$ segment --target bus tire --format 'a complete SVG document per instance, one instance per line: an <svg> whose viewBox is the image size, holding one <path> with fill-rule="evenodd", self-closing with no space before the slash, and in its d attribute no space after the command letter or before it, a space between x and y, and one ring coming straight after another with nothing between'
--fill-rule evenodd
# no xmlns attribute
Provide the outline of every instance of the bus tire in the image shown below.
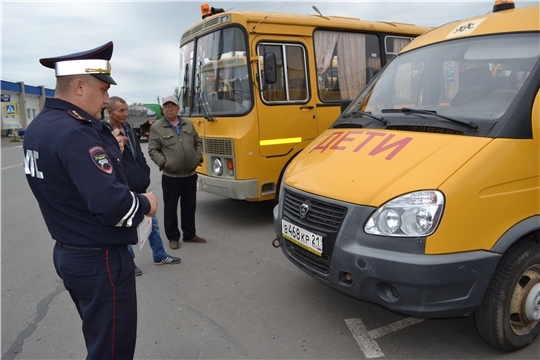
<svg viewBox="0 0 540 360"><path fill-rule="evenodd" d="M487 289L480 307L475 312L475 320L477 329L481 337L488 343L502 350L511 352L531 344L540 332L540 244L529 241L520 241L509 248L500 261Z"/></svg>

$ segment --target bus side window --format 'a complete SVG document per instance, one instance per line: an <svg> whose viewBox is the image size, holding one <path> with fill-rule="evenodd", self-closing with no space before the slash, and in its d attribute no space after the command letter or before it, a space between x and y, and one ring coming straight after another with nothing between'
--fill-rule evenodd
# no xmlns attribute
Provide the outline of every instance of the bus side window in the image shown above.
<svg viewBox="0 0 540 360"><path fill-rule="evenodd" d="M258 49L259 61L264 58L265 54L272 53L275 55L276 65L276 81L272 84L264 84L264 64L259 63L259 78L263 80L260 82L263 86L261 93L262 100L269 103L275 102L286 103L292 103L305 102L308 100L307 77L307 70L305 50L301 45L293 44L270 44L259 44Z"/></svg>
<svg viewBox="0 0 540 360"><path fill-rule="evenodd" d="M352 99L360 92L382 67L379 36L374 34L346 32L340 31L318 30L314 32L314 40L319 98L323 101L335 101L345 98Z"/></svg>
<svg viewBox="0 0 540 360"><path fill-rule="evenodd" d="M298 46L287 46L287 70L288 84L289 100L293 101L298 100L307 100L307 91L306 82L307 84L306 73L305 58L303 48Z"/></svg>
<svg viewBox="0 0 540 360"><path fill-rule="evenodd" d="M390 61L407 45L415 38L410 37L390 36L385 37L385 44L386 62Z"/></svg>

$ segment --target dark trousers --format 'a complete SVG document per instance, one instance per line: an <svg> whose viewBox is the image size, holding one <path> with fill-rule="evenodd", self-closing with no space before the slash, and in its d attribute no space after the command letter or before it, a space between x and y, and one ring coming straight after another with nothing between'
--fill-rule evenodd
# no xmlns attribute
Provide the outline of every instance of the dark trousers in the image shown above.
<svg viewBox="0 0 540 360"><path fill-rule="evenodd" d="M55 245L53 255L55 268L74 302L82 320L82 328L88 354L86 359L133 359L136 341L137 323L137 313L136 292L133 260L127 248L122 248L95 250L81 250L65 248Z"/></svg>
<svg viewBox="0 0 540 360"><path fill-rule="evenodd" d="M164 226L166 235L169 241L175 240L179 241L181 233L178 227L178 216L177 212L179 199L180 201L180 215L181 227L183 234L183 239L192 239L196 236L195 223L196 199L197 187L197 174L183 178L179 178L162 175L162 184L164 207Z"/></svg>

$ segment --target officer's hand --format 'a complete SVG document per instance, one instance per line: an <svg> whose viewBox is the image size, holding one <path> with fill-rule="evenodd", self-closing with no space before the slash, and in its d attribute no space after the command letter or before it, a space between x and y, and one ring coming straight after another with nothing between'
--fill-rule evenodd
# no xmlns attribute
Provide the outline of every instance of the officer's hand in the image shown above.
<svg viewBox="0 0 540 360"><path fill-rule="evenodd" d="M118 129L114 129L113 131L113 135L116 139L119 145L119 147L122 153L123 153L125 144L128 139L126 136L124 136L120 135L120 130Z"/></svg>
<svg viewBox="0 0 540 360"><path fill-rule="evenodd" d="M146 215L152 217L156 215L158 205L157 202L157 201L153 193L145 193L141 195L145 196L149 201L151 206L150 212L144 215Z"/></svg>
<svg viewBox="0 0 540 360"><path fill-rule="evenodd" d="M167 168L167 163L166 161L163 165L163 168Z"/></svg>

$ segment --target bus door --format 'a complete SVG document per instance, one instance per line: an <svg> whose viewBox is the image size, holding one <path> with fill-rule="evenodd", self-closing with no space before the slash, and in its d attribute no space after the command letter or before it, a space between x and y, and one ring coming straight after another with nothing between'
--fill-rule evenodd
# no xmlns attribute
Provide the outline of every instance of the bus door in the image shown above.
<svg viewBox="0 0 540 360"><path fill-rule="evenodd" d="M257 108L259 127L259 143L260 155L264 157L285 156L298 151L317 136L316 113L314 98L311 93L309 86L306 45L298 42L258 42L257 47L257 53L259 60L258 68L259 104Z"/></svg>

